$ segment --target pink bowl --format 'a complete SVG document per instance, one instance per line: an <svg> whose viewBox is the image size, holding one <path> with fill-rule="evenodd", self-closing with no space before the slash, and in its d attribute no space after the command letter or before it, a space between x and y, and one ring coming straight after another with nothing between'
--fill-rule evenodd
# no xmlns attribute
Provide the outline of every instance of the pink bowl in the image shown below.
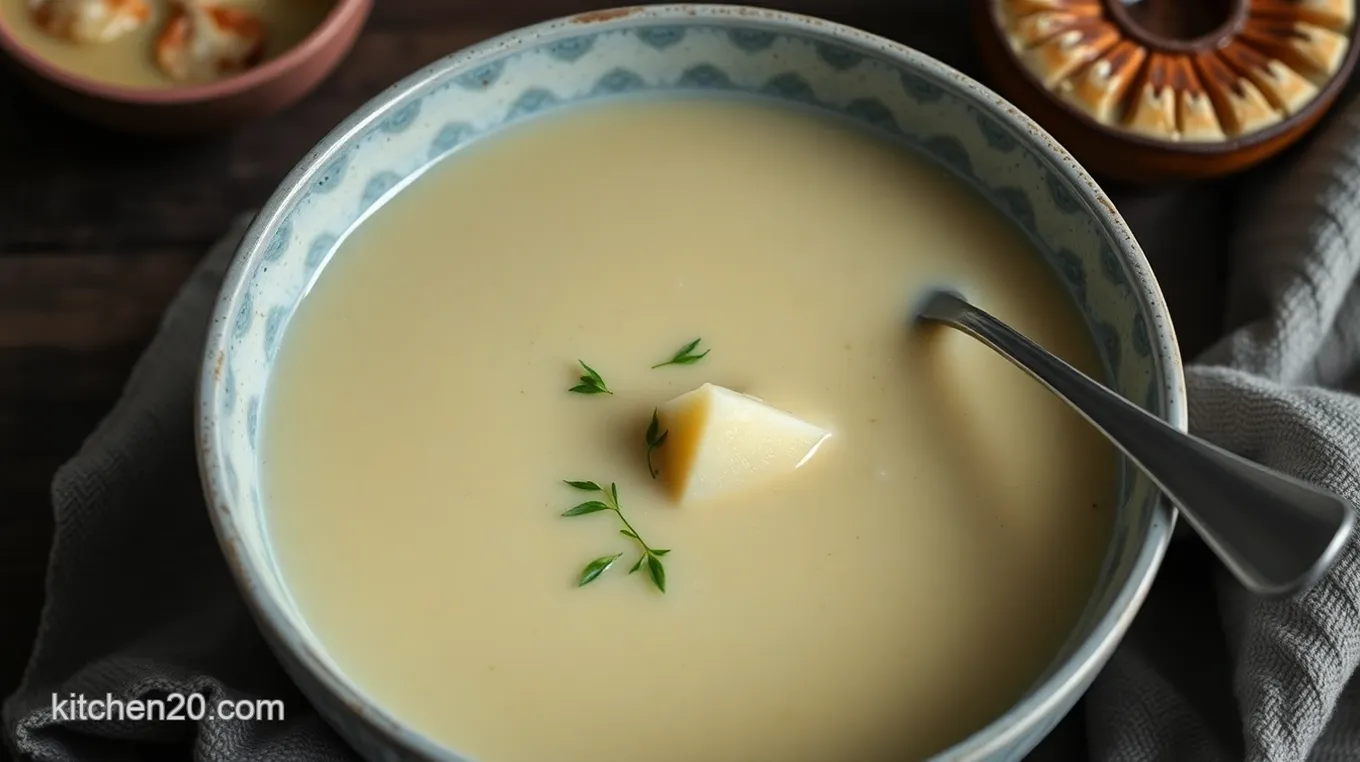
<svg viewBox="0 0 1360 762"><path fill-rule="evenodd" d="M320 24L298 44L277 57L233 77L203 85L149 89L131 88L94 81L60 69L23 46L0 19L0 48L9 56L20 76L42 96L64 110L101 125L123 131L162 136L187 135L227 129L286 108L308 94L335 69L354 44L372 8L373 0L339 0Z"/></svg>

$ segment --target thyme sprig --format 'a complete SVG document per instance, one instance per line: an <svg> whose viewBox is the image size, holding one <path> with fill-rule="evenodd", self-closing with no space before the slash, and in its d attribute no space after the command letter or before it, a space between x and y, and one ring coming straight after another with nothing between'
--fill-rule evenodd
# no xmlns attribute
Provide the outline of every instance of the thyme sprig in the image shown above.
<svg viewBox="0 0 1360 762"><path fill-rule="evenodd" d="M579 377L579 383L568 390L575 393L591 395L596 394L613 394L613 391L609 389L600 374L583 361L577 360L586 373Z"/></svg>
<svg viewBox="0 0 1360 762"><path fill-rule="evenodd" d="M647 464L649 472L654 480L658 477L659 472L653 465L653 452L665 444L669 431L660 431L660 427L657 410L655 409L645 435L645 440L647 447Z"/></svg>
<svg viewBox="0 0 1360 762"><path fill-rule="evenodd" d="M664 362L651 366L652 370L670 365L688 365L696 363L708 354L711 350L706 348L702 353L694 354L694 352L700 343L702 339L696 338L676 352L670 359Z"/></svg>
<svg viewBox="0 0 1360 762"><path fill-rule="evenodd" d="M628 573L638 572L644 565L653 584L664 594L666 590L666 572L661 558L670 553L670 549L651 548L640 536L624 515L619 502L616 483L610 483L608 491L593 481L578 481L568 480L564 483L577 490L599 494L602 499L590 500L572 507L561 514L565 517L583 516L604 511L612 511L623 525L619 533L632 540L641 550L641 555ZM602 556L591 561L582 569L577 585L583 586L592 582L610 568L624 554Z"/></svg>

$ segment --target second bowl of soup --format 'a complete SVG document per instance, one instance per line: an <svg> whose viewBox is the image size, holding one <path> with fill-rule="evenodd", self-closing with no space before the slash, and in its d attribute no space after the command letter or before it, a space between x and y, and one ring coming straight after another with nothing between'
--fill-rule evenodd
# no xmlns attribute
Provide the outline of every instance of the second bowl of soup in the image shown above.
<svg viewBox="0 0 1360 762"><path fill-rule="evenodd" d="M343 735L372 760L396 753L434 760L799 760L1019 759L1076 701L1121 636L1153 577L1173 524L1171 510L1093 429L1020 371L963 335L914 328L910 312L923 290L948 283L1138 404L1184 427L1183 389L1173 336L1156 284L1124 223L1083 171L1031 123L961 74L892 42L802 16L729 7L669 6L598 13L539 25L458 53L403 82L339 127L296 169L257 220L228 276L209 338L201 396L201 460L216 529L262 627L296 680Z"/></svg>
<svg viewBox="0 0 1360 762"><path fill-rule="evenodd" d="M74 114L120 130L161 135L183 135L232 127L287 107L317 86L350 50L371 8L371 0L23 0L0 0L0 47L17 71L43 96Z"/></svg>

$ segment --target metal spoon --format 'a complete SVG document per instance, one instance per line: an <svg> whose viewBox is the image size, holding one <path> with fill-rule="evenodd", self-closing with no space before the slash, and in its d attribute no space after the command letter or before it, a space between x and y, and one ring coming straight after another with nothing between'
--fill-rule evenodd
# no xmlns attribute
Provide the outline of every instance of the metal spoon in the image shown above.
<svg viewBox="0 0 1360 762"><path fill-rule="evenodd" d="M948 325L974 337L1033 376L1080 413L1137 464L1180 509L1188 521L1246 588L1261 595L1290 595L1307 589L1327 571L1354 530L1357 508L1331 492L1264 467L1176 429L1110 391L954 292L938 289L926 296L916 319Z"/></svg>

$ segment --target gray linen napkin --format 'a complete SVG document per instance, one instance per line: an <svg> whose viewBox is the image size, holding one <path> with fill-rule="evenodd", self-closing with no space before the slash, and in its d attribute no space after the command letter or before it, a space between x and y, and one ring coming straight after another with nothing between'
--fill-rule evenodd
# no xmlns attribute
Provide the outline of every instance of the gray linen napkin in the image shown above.
<svg viewBox="0 0 1360 762"><path fill-rule="evenodd" d="M158 336L132 374L122 399L52 485L56 530L39 639L20 689L2 707L6 739L21 758L57 762L163 759L304 761L354 758L299 697L264 646L219 556L200 494L194 458L192 397L209 305L244 223L242 219L207 258L168 312ZM1083 704L1089 758L1103 762L1332 761L1360 759L1360 680L1348 687L1360 656L1360 549L1351 545L1330 577L1300 600L1266 602L1247 596L1189 536L1176 542L1141 615ZM1296 158L1248 178L1239 203L1229 325L1238 325L1189 371L1192 430L1235 451L1360 500L1360 397L1351 396L1360 378L1360 101L1346 105ZM128 698L197 693L217 698L285 699L283 721L75 722L53 713L53 694Z"/></svg>
<svg viewBox="0 0 1360 762"><path fill-rule="evenodd" d="M132 372L119 403L54 478L55 536L49 563L46 600L35 648L20 688L3 706L5 736L20 759L68 762L115 762L166 759L288 761L358 759L302 700L264 644L220 556L203 501L195 459L194 394L209 312L226 267L250 219L240 218L212 250L166 312L158 334ZM284 699L284 721L73 721L63 716L70 708L54 705L54 698L160 698L202 692L210 706L220 699Z"/></svg>
<svg viewBox="0 0 1360 762"><path fill-rule="evenodd" d="M1239 454L1326 487L1360 503L1360 226L1360 103L1351 87L1350 98L1298 155L1246 177L1237 204L1227 324L1235 327L1187 369L1191 431ZM1215 564L1174 559L1186 549L1176 547L1145 610L1087 697L1087 730L1094 757L1100 760L1272 761L1360 759L1360 680L1351 680L1360 659L1360 549L1353 540L1330 575L1306 595L1294 600L1266 601L1247 594Z"/></svg>

